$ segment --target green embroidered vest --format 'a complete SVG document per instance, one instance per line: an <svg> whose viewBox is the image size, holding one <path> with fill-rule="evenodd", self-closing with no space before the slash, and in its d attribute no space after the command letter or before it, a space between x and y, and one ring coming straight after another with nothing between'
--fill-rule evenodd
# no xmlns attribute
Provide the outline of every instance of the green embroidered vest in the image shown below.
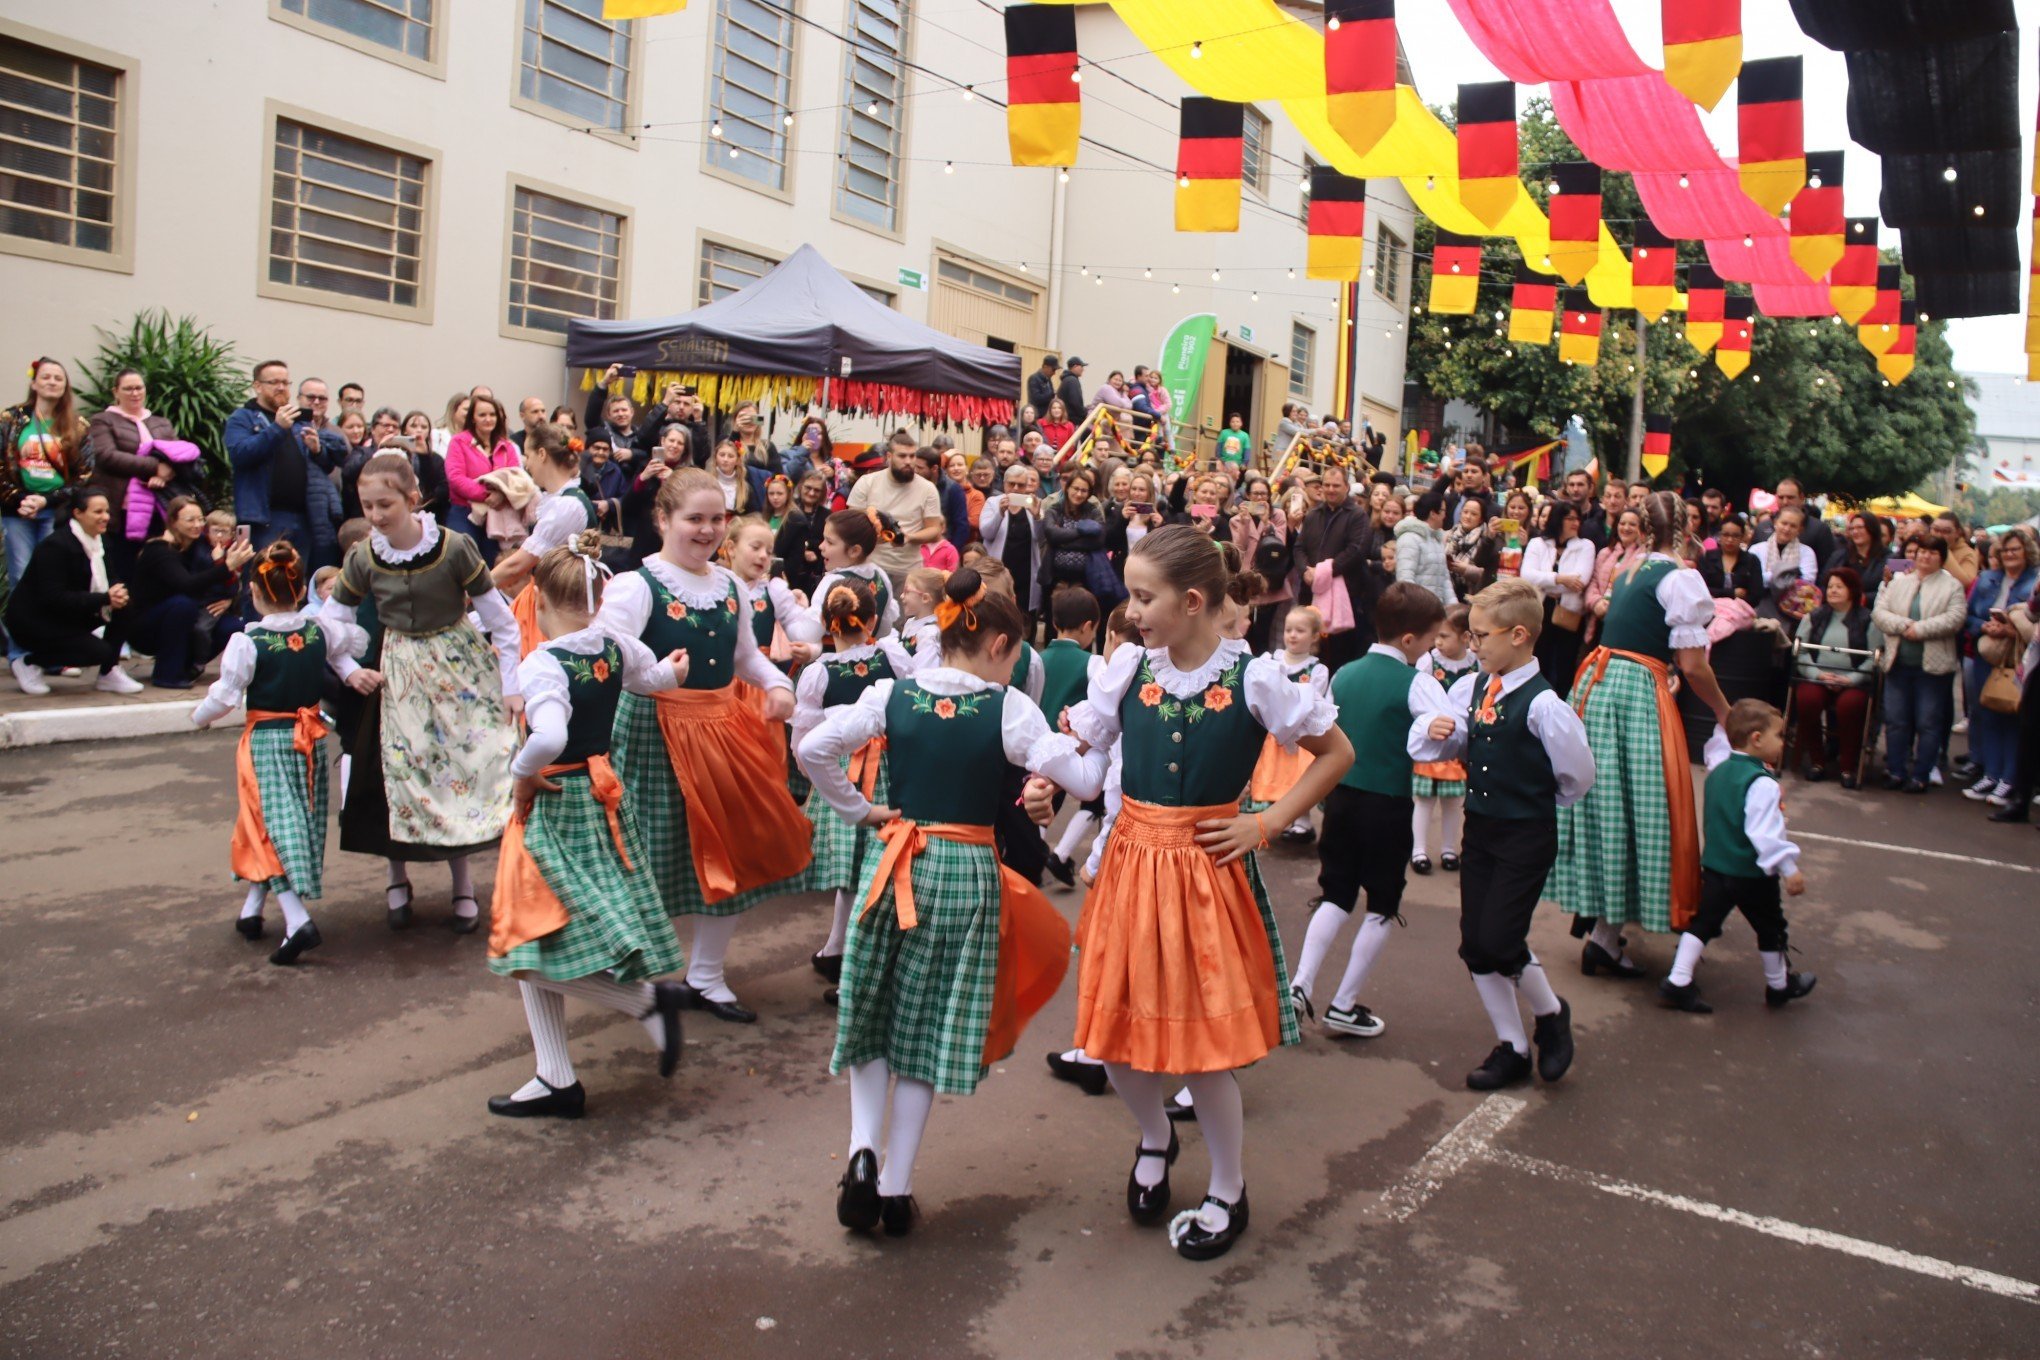
<svg viewBox="0 0 2040 1360"><path fill-rule="evenodd" d="M1760 779L1777 777L1756 757L1740 752L1732 754L1706 775L1703 796L1703 818L1704 846L1701 859L1702 867L1727 876L1753 878L1766 876L1747 832L1746 807L1748 789Z"/></svg>
<svg viewBox="0 0 2040 1360"><path fill-rule="evenodd" d="M245 693L247 710L292 713L301 708L317 707L322 701L327 658L325 640L319 624L309 619L288 633L259 628L246 631L255 648L255 673Z"/></svg>
<svg viewBox="0 0 2040 1360"><path fill-rule="evenodd" d="M1680 568L1668 561L1652 558L1647 560L1630 576L1618 577L1609 595L1610 607L1602 622L1601 644L1611 649L1638 653L1670 664L1674 656L1670 643L1671 627L1655 594L1664 576Z"/></svg>
<svg viewBox="0 0 2040 1360"><path fill-rule="evenodd" d="M857 566L839 569L832 575L870 585L874 589L879 619L883 619L892 596L890 579L884 570L873 565L861 564ZM826 591L813 603L818 607L826 603Z"/></svg>
<svg viewBox="0 0 2040 1360"><path fill-rule="evenodd" d="M590 657L558 648L546 649L558 661L567 678L571 710L565 747L554 763L571 764L609 753L616 710L623 692L623 663L621 646L613 639L604 639L602 651Z"/></svg>
<svg viewBox="0 0 2040 1360"><path fill-rule="evenodd" d="M1476 680L1471 701L1467 754L1468 788L1465 807L1468 812L1504 820L1555 820L1557 780L1547 752L1528 724L1528 714L1537 695L1552 691L1541 675L1534 675L1501 698L1494 711L1485 711L1483 701L1489 680L1484 676Z"/></svg>
<svg viewBox="0 0 2040 1360"><path fill-rule="evenodd" d="M1050 643L1041 658L1045 676L1040 706L1054 728L1062 711L1085 699L1088 687L1088 669L1092 653L1072 640L1056 639Z"/></svg>
<svg viewBox="0 0 2040 1360"><path fill-rule="evenodd" d="M750 620L754 638L761 650L769 649L777 623L776 612L768 582L762 582L756 596L750 603Z"/></svg>
<svg viewBox="0 0 2040 1360"><path fill-rule="evenodd" d="M997 688L952 696L936 695L907 679L894 684L886 708L887 758L893 803L907 820L930 823L945 822L990 826L996 823L1011 772L1003 749L1002 720L1005 692Z"/></svg>
<svg viewBox="0 0 2040 1360"><path fill-rule="evenodd" d="M1263 749L1266 731L1248 709L1243 676L1250 657L1243 653L1202 692L1182 700L1166 692L1154 676L1152 657L1144 656L1121 704L1123 793L1125 797L1160 806L1195 807L1237 804Z"/></svg>
<svg viewBox="0 0 2040 1360"><path fill-rule="evenodd" d="M1021 646L1008 682L1010 687L1024 694L1029 692L1029 681L1033 667L1042 664L1040 656L1031 645L1023 642Z"/></svg>
<svg viewBox="0 0 2040 1360"><path fill-rule="evenodd" d="M1339 669L1331 684L1331 696L1338 708L1338 723L1353 745L1356 761L1340 782L1344 786L1396 798L1412 797L1412 761L1407 752L1407 733L1410 725L1409 692L1417 673L1415 668L1396 658L1370 651Z"/></svg>
<svg viewBox="0 0 2040 1360"><path fill-rule="evenodd" d="M668 590L650 569L639 569L651 592L653 607L640 639L659 657L678 649L689 656L689 671L683 687L690 689L722 689L735 680L734 658L741 624L739 593L734 583L728 583L721 606L695 610Z"/></svg>
<svg viewBox="0 0 2040 1360"><path fill-rule="evenodd" d="M888 656L883 649L875 649L869 656L853 661L843 660L830 656L817 663L824 666L828 678L822 701L824 709L855 702L876 682L895 678Z"/></svg>

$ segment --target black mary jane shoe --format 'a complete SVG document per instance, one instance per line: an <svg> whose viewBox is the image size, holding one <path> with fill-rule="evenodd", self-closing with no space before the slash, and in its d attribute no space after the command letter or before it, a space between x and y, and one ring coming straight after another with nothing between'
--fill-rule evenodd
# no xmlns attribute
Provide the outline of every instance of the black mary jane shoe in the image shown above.
<svg viewBox="0 0 2040 1360"><path fill-rule="evenodd" d="M452 929L455 934L464 935L475 933L479 926L480 919L479 902L471 896L461 895L451 899L456 904L464 900L476 906L474 915L463 915L456 913L452 922Z"/></svg>
<svg viewBox="0 0 2040 1360"><path fill-rule="evenodd" d="M1447 872L1457 872L1460 868L1460 856L1452 851L1445 851L1441 854L1440 867Z"/></svg>
<svg viewBox="0 0 2040 1360"><path fill-rule="evenodd" d="M413 896L412 885L407 881L400 884L390 884L386 890L386 912L387 924L391 930L406 930L412 923L413 918L412 901ZM399 906L387 907L388 892L401 887L404 898Z"/></svg>
<svg viewBox="0 0 2040 1360"><path fill-rule="evenodd" d="M844 957L841 953L830 955L817 953L811 956L811 966L814 972L833 985L840 983Z"/></svg>
<svg viewBox="0 0 2040 1360"><path fill-rule="evenodd" d="M666 1028L659 1058L658 1071L661 1078L670 1078L678 1063L684 1047L684 1036L681 1013L686 1004L680 995L681 984L657 981L654 985L653 1006Z"/></svg>
<svg viewBox="0 0 2040 1360"><path fill-rule="evenodd" d="M1701 995L1697 983L1675 984L1667 978L1659 982L1658 990L1662 1004L1668 1008L1692 1014L1711 1014L1714 1008Z"/></svg>
<svg viewBox="0 0 2040 1360"><path fill-rule="evenodd" d="M235 931L245 939L255 941L263 938L265 931L265 923L262 914L238 918L235 924Z"/></svg>
<svg viewBox="0 0 2040 1360"><path fill-rule="evenodd" d="M1229 1215L1226 1227L1215 1232L1205 1228L1200 1221L1192 1220L1176 1238L1174 1245L1179 1255L1192 1261L1209 1261L1225 1255L1245 1232L1249 1219L1249 1204L1244 1188L1237 1201L1230 1204L1208 1194L1203 1203L1219 1207Z"/></svg>
<svg viewBox="0 0 2040 1360"><path fill-rule="evenodd" d="M1583 947L1581 962L1581 971L1585 976L1594 977L1604 972L1619 980L1637 980L1646 977L1645 972L1631 961L1614 956L1590 938Z"/></svg>
<svg viewBox="0 0 2040 1360"><path fill-rule="evenodd" d="M1109 1086L1109 1079L1103 1064L1095 1062L1081 1062L1066 1058L1061 1051L1047 1053L1046 1060L1053 1077L1077 1086L1088 1096L1104 1095Z"/></svg>
<svg viewBox="0 0 2040 1360"><path fill-rule="evenodd" d="M1765 997L1767 1006L1774 1009L1782 1007L1793 1001L1804 997L1813 991L1818 979L1813 973L1788 972L1786 987L1777 989L1766 987Z"/></svg>
<svg viewBox="0 0 2040 1360"><path fill-rule="evenodd" d="M1839 777L1839 782L1842 789L1846 791L1855 791L1859 786L1858 776L1852 771L1844 770Z"/></svg>
<svg viewBox="0 0 2040 1360"><path fill-rule="evenodd" d="M1427 856L1419 854L1412 857L1411 862L1411 867L1418 875L1429 875L1433 868L1432 863Z"/></svg>
<svg viewBox="0 0 2040 1360"><path fill-rule="evenodd" d="M823 993L823 999L826 1004L832 1007L840 1007L840 987L830 987Z"/></svg>
<svg viewBox="0 0 2040 1360"><path fill-rule="evenodd" d="M1195 1105L1182 1103L1172 1096L1165 1100L1164 1111L1172 1123L1189 1122L1197 1122L1198 1118Z"/></svg>
<svg viewBox="0 0 2040 1360"><path fill-rule="evenodd" d="M904 1237L910 1233L919 1214L917 1203L911 1193L902 1195L881 1196L880 1216L884 1234L889 1237Z"/></svg>
<svg viewBox="0 0 2040 1360"><path fill-rule="evenodd" d="M278 966L293 966L304 952L317 947L323 942L315 923L308 920L305 925L287 936L270 956L269 962Z"/></svg>
<svg viewBox="0 0 2040 1360"><path fill-rule="evenodd" d="M698 989L686 983L675 984L681 994L681 1004L687 1008L700 1010L728 1023L751 1024L756 1022L757 1016L755 1012L735 1002L721 1002L710 1000Z"/></svg>
<svg viewBox="0 0 2040 1360"><path fill-rule="evenodd" d="M840 1179L837 1212L839 1223L847 1229L860 1232L870 1232L879 1225L882 1212L882 1200L877 1190L878 1172L876 1153L870 1149L859 1149L851 1156L848 1168Z"/></svg>
<svg viewBox="0 0 2040 1360"><path fill-rule="evenodd" d="M1075 886L1075 867L1071 860L1063 857L1051 851L1047 856L1045 866L1049 873L1067 889Z"/></svg>
<svg viewBox="0 0 2040 1360"><path fill-rule="evenodd" d="M1168 1147L1164 1150L1148 1149L1143 1142L1138 1143L1134 1168L1130 1170L1127 1188L1127 1203L1131 1219L1140 1226L1157 1226L1166 1217L1171 1197L1168 1170L1176 1161L1180 1150L1180 1142L1172 1126ZM1164 1161L1164 1176L1154 1186L1142 1186L1135 1173L1142 1157L1161 1157Z"/></svg>
<svg viewBox="0 0 2040 1360"><path fill-rule="evenodd" d="M488 1111L495 1115L512 1118L548 1117L577 1120L585 1115L585 1088L578 1080L564 1087L553 1087L542 1078L535 1078L547 1088L545 1095L519 1101L512 1096L496 1096L488 1098Z"/></svg>
<svg viewBox="0 0 2040 1360"><path fill-rule="evenodd" d="M1825 764L1815 763L1807 768L1804 777L1806 782L1813 783L1824 782L1829 776L1829 772Z"/></svg>

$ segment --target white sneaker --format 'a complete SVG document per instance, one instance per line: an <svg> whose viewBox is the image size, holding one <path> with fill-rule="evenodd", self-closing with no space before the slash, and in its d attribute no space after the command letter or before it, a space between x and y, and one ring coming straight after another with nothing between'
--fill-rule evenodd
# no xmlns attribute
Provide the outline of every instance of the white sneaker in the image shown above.
<svg viewBox="0 0 2040 1360"><path fill-rule="evenodd" d="M32 664L24 658L15 660L11 664L13 673L22 693L33 696L46 696L51 692L41 668Z"/></svg>
<svg viewBox="0 0 2040 1360"><path fill-rule="evenodd" d="M1944 783L1944 777L1940 768L1937 766L1931 770L1927 783L1933 787L1941 787Z"/></svg>
<svg viewBox="0 0 2040 1360"><path fill-rule="evenodd" d="M1986 799L1991 806L2004 807L2011 806L2013 787L2009 781L1998 781Z"/></svg>
<svg viewBox="0 0 2040 1360"><path fill-rule="evenodd" d="M1988 798L1998 786L1997 782L1987 775L1978 780L1975 784L1963 790L1963 796L1969 799L1980 801Z"/></svg>
<svg viewBox="0 0 2040 1360"><path fill-rule="evenodd" d="M1966 734L1969 729L1969 721L1965 718L1955 722L1951 728L1951 734L1958 735Z"/></svg>
<svg viewBox="0 0 2040 1360"><path fill-rule="evenodd" d="M119 694L131 694L143 692L145 686L137 681L124 670L117 666L98 677L94 686L96 690Z"/></svg>

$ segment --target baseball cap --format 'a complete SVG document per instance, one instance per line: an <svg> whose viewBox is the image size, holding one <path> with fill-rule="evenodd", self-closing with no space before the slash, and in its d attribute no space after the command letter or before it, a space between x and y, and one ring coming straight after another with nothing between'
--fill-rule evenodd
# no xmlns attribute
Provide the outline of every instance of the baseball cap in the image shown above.
<svg viewBox="0 0 2040 1360"><path fill-rule="evenodd" d="M885 454L876 448L867 448L856 456L850 464L853 471L861 474L875 472L885 468L887 461Z"/></svg>
<svg viewBox="0 0 2040 1360"><path fill-rule="evenodd" d="M1069 360L1067 366L1072 368L1086 366L1086 362L1082 357L1072 356Z"/></svg>

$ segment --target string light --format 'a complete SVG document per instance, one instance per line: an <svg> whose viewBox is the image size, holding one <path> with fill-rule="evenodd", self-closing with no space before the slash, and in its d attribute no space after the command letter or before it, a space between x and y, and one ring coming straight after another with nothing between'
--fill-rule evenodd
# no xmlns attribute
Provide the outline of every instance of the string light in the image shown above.
<svg viewBox="0 0 2040 1360"><path fill-rule="evenodd" d="M1746 248L1753 248L1754 244L1754 236L1747 233L1743 239L1743 243Z"/></svg>
<svg viewBox="0 0 2040 1360"><path fill-rule="evenodd" d="M1171 287L1172 294L1180 294L1180 284L1172 284L1172 289Z"/></svg>
<svg viewBox="0 0 2040 1360"><path fill-rule="evenodd" d="M944 174L953 174L955 171L955 166L953 161L945 161Z"/></svg>
<svg viewBox="0 0 2040 1360"><path fill-rule="evenodd" d="M1753 373L1750 380L1754 383L1761 383L1761 373Z"/></svg>
<svg viewBox="0 0 2040 1360"><path fill-rule="evenodd" d="M1080 268L1080 277L1088 277L1088 266L1083 264Z"/></svg>
<svg viewBox="0 0 2040 1360"><path fill-rule="evenodd" d="M1504 350L1505 358L1513 359L1514 355L1513 349L1509 348Z"/></svg>
<svg viewBox="0 0 2040 1360"><path fill-rule="evenodd" d="M1436 186L1435 175L1426 175L1426 190L1435 190Z"/></svg>
<svg viewBox="0 0 2040 1360"><path fill-rule="evenodd" d="M1979 204L1973 208L1974 216L1980 218L1985 216L1986 210L1985 205Z"/></svg>
<svg viewBox="0 0 2040 1360"><path fill-rule="evenodd" d="M1956 165L1951 163L1943 170L1943 177L1944 181L1951 183L1955 182L1958 178L1958 171Z"/></svg>
<svg viewBox="0 0 2040 1360"><path fill-rule="evenodd" d="M1301 191L1308 192L1310 185L1310 177L1306 174L1299 177L1298 186Z"/></svg>
<svg viewBox="0 0 2040 1360"><path fill-rule="evenodd" d="M1095 278L1096 285L1102 287L1105 281L1105 278L1102 273Z"/></svg>
<svg viewBox="0 0 2040 1360"><path fill-rule="evenodd" d="M1059 181L1066 183L1069 179L1069 169L1065 167L1059 170Z"/></svg>
<svg viewBox="0 0 2040 1360"><path fill-rule="evenodd" d="M1211 278L1213 282L1219 282L1221 278L1221 272L1218 268L1214 268L1211 274Z"/></svg>
<svg viewBox="0 0 2040 1360"><path fill-rule="evenodd" d="M1258 303L1259 298L1258 290L1250 292L1250 301Z"/></svg>
<svg viewBox="0 0 2040 1360"><path fill-rule="evenodd" d="M1193 41L1190 54L1193 59L1201 59L1203 55L1203 50L1201 40L1197 41Z"/></svg>
<svg viewBox="0 0 2040 1360"><path fill-rule="evenodd" d="M966 84L963 89L963 97L966 102L973 102L975 97L974 85Z"/></svg>
<svg viewBox="0 0 2040 1360"><path fill-rule="evenodd" d="M740 151L737 146L733 145L729 147L729 157L734 160L739 157Z"/></svg>
<svg viewBox="0 0 2040 1360"><path fill-rule="evenodd" d="M723 126L719 119L712 122L710 129L710 134L712 138L720 139L723 135Z"/></svg>
<svg viewBox="0 0 2040 1360"><path fill-rule="evenodd" d="M1326 26L1328 32L1335 32L1339 30L1341 26L1341 20L1338 15L1328 17Z"/></svg>
<svg viewBox="0 0 2040 1360"><path fill-rule="evenodd" d="M1683 173L1678 178L1678 187L1682 189L1686 189L1690 188L1690 182L1689 177Z"/></svg>
<svg viewBox="0 0 2040 1360"><path fill-rule="evenodd" d="M1152 267L1144 269L1143 277L1147 279L1152 279L1153 275Z"/></svg>
<svg viewBox="0 0 2040 1360"><path fill-rule="evenodd" d="M1811 189L1819 189L1823 187L1823 180L1820 174L1816 171L1810 175L1806 186Z"/></svg>
<svg viewBox="0 0 2040 1360"><path fill-rule="evenodd" d="M877 101L873 100L867 104L867 115L874 117L878 116L880 107Z"/></svg>
<svg viewBox="0 0 2040 1360"><path fill-rule="evenodd" d="M1071 83L1081 83L1082 77L1081 69L1073 69L1070 76Z"/></svg>
<svg viewBox="0 0 2040 1360"><path fill-rule="evenodd" d="M782 117L783 126L790 128L792 127L794 120L793 114L789 111Z"/></svg>
<svg viewBox="0 0 2040 1360"><path fill-rule="evenodd" d="M1287 276L1290 280L1294 280L1296 276L1296 272L1293 266L1287 270Z"/></svg>
<svg viewBox="0 0 2040 1360"><path fill-rule="evenodd" d="M1178 180L1179 187L1187 189L1190 185L1190 177L1186 174L1180 174Z"/></svg>

